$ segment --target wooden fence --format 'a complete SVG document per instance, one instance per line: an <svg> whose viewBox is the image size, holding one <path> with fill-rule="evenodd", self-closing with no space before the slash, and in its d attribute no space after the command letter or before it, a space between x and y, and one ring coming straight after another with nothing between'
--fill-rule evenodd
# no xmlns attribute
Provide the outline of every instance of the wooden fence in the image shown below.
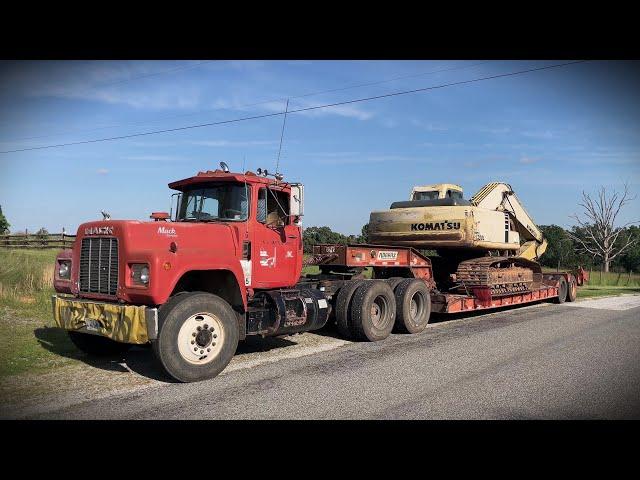
<svg viewBox="0 0 640 480"><path fill-rule="evenodd" d="M25 248L38 249L55 248L60 249L67 248L71 248L75 240L76 236L64 233L44 234L33 234L25 233L18 234L0 235L0 248Z"/></svg>

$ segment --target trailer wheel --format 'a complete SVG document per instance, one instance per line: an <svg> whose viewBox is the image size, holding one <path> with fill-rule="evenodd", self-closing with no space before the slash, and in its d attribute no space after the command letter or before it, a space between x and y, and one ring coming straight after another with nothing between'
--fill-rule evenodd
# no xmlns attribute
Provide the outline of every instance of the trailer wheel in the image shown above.
<svg viewBox="0 0 640 480"><path fill-rule="evenodd" d="M380 341L388 337L392 330L395 318L396 304L394 294L390 287L386 282L373 280L365 283L358 288L353 296L351 311L351 325L353 337L358 340Z"/></svg>
<svg viewBox="0 0 640 480"><path fill-rule="evenodd" d="M399 283L406 279L402 277L393 277L384 280L390 287L392 291L396 291L395 290Z"/></svg>
<svg viewBox="0 0 640 480"><path fill-rule="evenodd" d="M336 325L341 336L348 340L352 339L352 336L350 324L350 306L353 295L357 288L363 284L366 280L354 280L345 283L340 289L337 296L335 304L335 313Z"/></svg>
<svg viewBox="0 0 640 480"><path fill-rule="evenodd" d="M395 291L396 309L396 318L394 328L394 332L415 334L423 331L429 322L431 310L431 302L429 289L423 281L416 279L404 279L397 287Z"/></svg>
<svg viewBox="0 0 640 480"><path fill-rule="evenodd" d="M235 313L228 303L216 295L203 292L193 292L172 298L159 310L159 332L157 340L152 343L157 358L164 369L171 377L182 382L195 382L215 377L228 365L235 353L239 338L239 330Z"/></svg>
<svg viewBox="0 0 640 480"><path fill-rule="evenodd" d="M577 288L576 281L575 277L571 276L570 275L570 279L568 283L568 287L566 299L567 302L572 302L576 300L577 294Z"/></svg>
<svg viewBox="0 0 640 480"><path fill-rule="evenodd" d="M559 304L560 304L564 303L567 297L568 288L566 280L564 277L559 277L559 279L558 296L553 298L553 302Z"/></svg>
<svg viewBox="0 0 640 480"><path fill-rule="evenodd" d="M74 331L67 331L69 337L72 343L79 349L85 353L94 356L106 357L124 353L133 345L114 341L109 338L91 334Z"/></svg>

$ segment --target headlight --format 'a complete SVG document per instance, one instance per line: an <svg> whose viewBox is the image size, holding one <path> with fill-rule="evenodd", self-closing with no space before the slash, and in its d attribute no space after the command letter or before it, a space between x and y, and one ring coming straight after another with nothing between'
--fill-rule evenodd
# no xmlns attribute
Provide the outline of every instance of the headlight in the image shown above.
<svg viewBox="0 0 640 480"><path fill-rule="evenodd" d="M131 264L131 278L135 284L143 285L147 285L149 282L149 268L147 264Z"/></svg>
<svg viewBox="0 0 640 480"><path fill-rule="evenodd" d="M58 277L61 279L69 279L71 271L70 266L71 268L71 262L69 261L61 261L59 262L58 271Z"/></svg>

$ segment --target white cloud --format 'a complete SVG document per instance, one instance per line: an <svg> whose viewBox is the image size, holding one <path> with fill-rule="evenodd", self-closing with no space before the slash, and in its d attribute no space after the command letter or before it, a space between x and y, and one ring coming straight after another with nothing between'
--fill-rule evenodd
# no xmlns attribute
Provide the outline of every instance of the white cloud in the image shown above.
<svg viewBox="0 0 640 480"><path fill-rule="evenodd" d="M519 162L522 164L532 164L538 162L539 160L538 158L534 158L525 156L521 158L520 158Z"/></svg>
<svg viewBox="0 0 640 480"><path fill-rule="evenodd" d="M104 168L99 168L96 173L99 175L107 175L109 172L109 170Z"/></svg>

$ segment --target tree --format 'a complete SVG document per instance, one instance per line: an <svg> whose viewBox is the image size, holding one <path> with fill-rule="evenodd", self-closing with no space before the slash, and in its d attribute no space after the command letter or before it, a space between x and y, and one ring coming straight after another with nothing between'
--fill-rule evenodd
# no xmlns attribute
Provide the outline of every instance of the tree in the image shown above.
<svg viewBox="0 0 640 480"><path fill-rule="evenodd" d="M574 253L574 247L572 239L564 228L556 225L541 225L540 227L548 243L546 251L541 257L540 262L543 265L556 268L559 270L562 265L566 267L575 263L576 259Z"/></svg>
<svg viewBox="0 0 640 480"><path fill-rule="evenodd" d="M46 228L42 227L36 233L36 238L40 241L42 245L46 245L46 242L48 238L49 234L48 230Z"/></svg>
<svg viewBox="0 0 640 480"><path fill-rule="evenodd" d="M636 243L629 247L620 258L620 264L624 267L627 272L640 272L640 242L636 242ZM634 226L629 227L630 234L637 238L640 238L640 227Z"/></svg>
<svg viewBox="0 0 640 480"><path fill-rule="evenodd" d="M349 242L349 238L337 232L333 232L327 225L322 227L311 227L304 229L303 234L304 253L312 253L313 245L322 244L345 244Z"/></svg>
<svg viewBox="0 0 640 480"><path fill-rule="evenodd" d="M367 223L362 227L361 231L361 235L359 237L359 242L357 243L369 243L370 239L369 232L369 223Z"/></svg>
<svg viewBox="0 0 640 480"><path fill-rule="evenodd" d="M0 205L0 234L8 234L9 232L10 225L3 213Z"/></svg>
<svg viewBox="0 0 640 480"><path fill-rule="evenodd" d="M638 222L629 222L621 226L616 226L616 219L623 208L636 198L629 195L628 184L625 183L623 192L614 192L608 196L605 187L601 187L596 198L592 198L590 194L582 192L582 201L578 204L583 210L582 217L575 214L570 217L577 221L579 229L574 229L574 233L568 233L579 245L581 251L586 252L602 260L604 271L608 273L611 262L628 248L638 242L638 237L629 232L626 227Z"/></svg>

